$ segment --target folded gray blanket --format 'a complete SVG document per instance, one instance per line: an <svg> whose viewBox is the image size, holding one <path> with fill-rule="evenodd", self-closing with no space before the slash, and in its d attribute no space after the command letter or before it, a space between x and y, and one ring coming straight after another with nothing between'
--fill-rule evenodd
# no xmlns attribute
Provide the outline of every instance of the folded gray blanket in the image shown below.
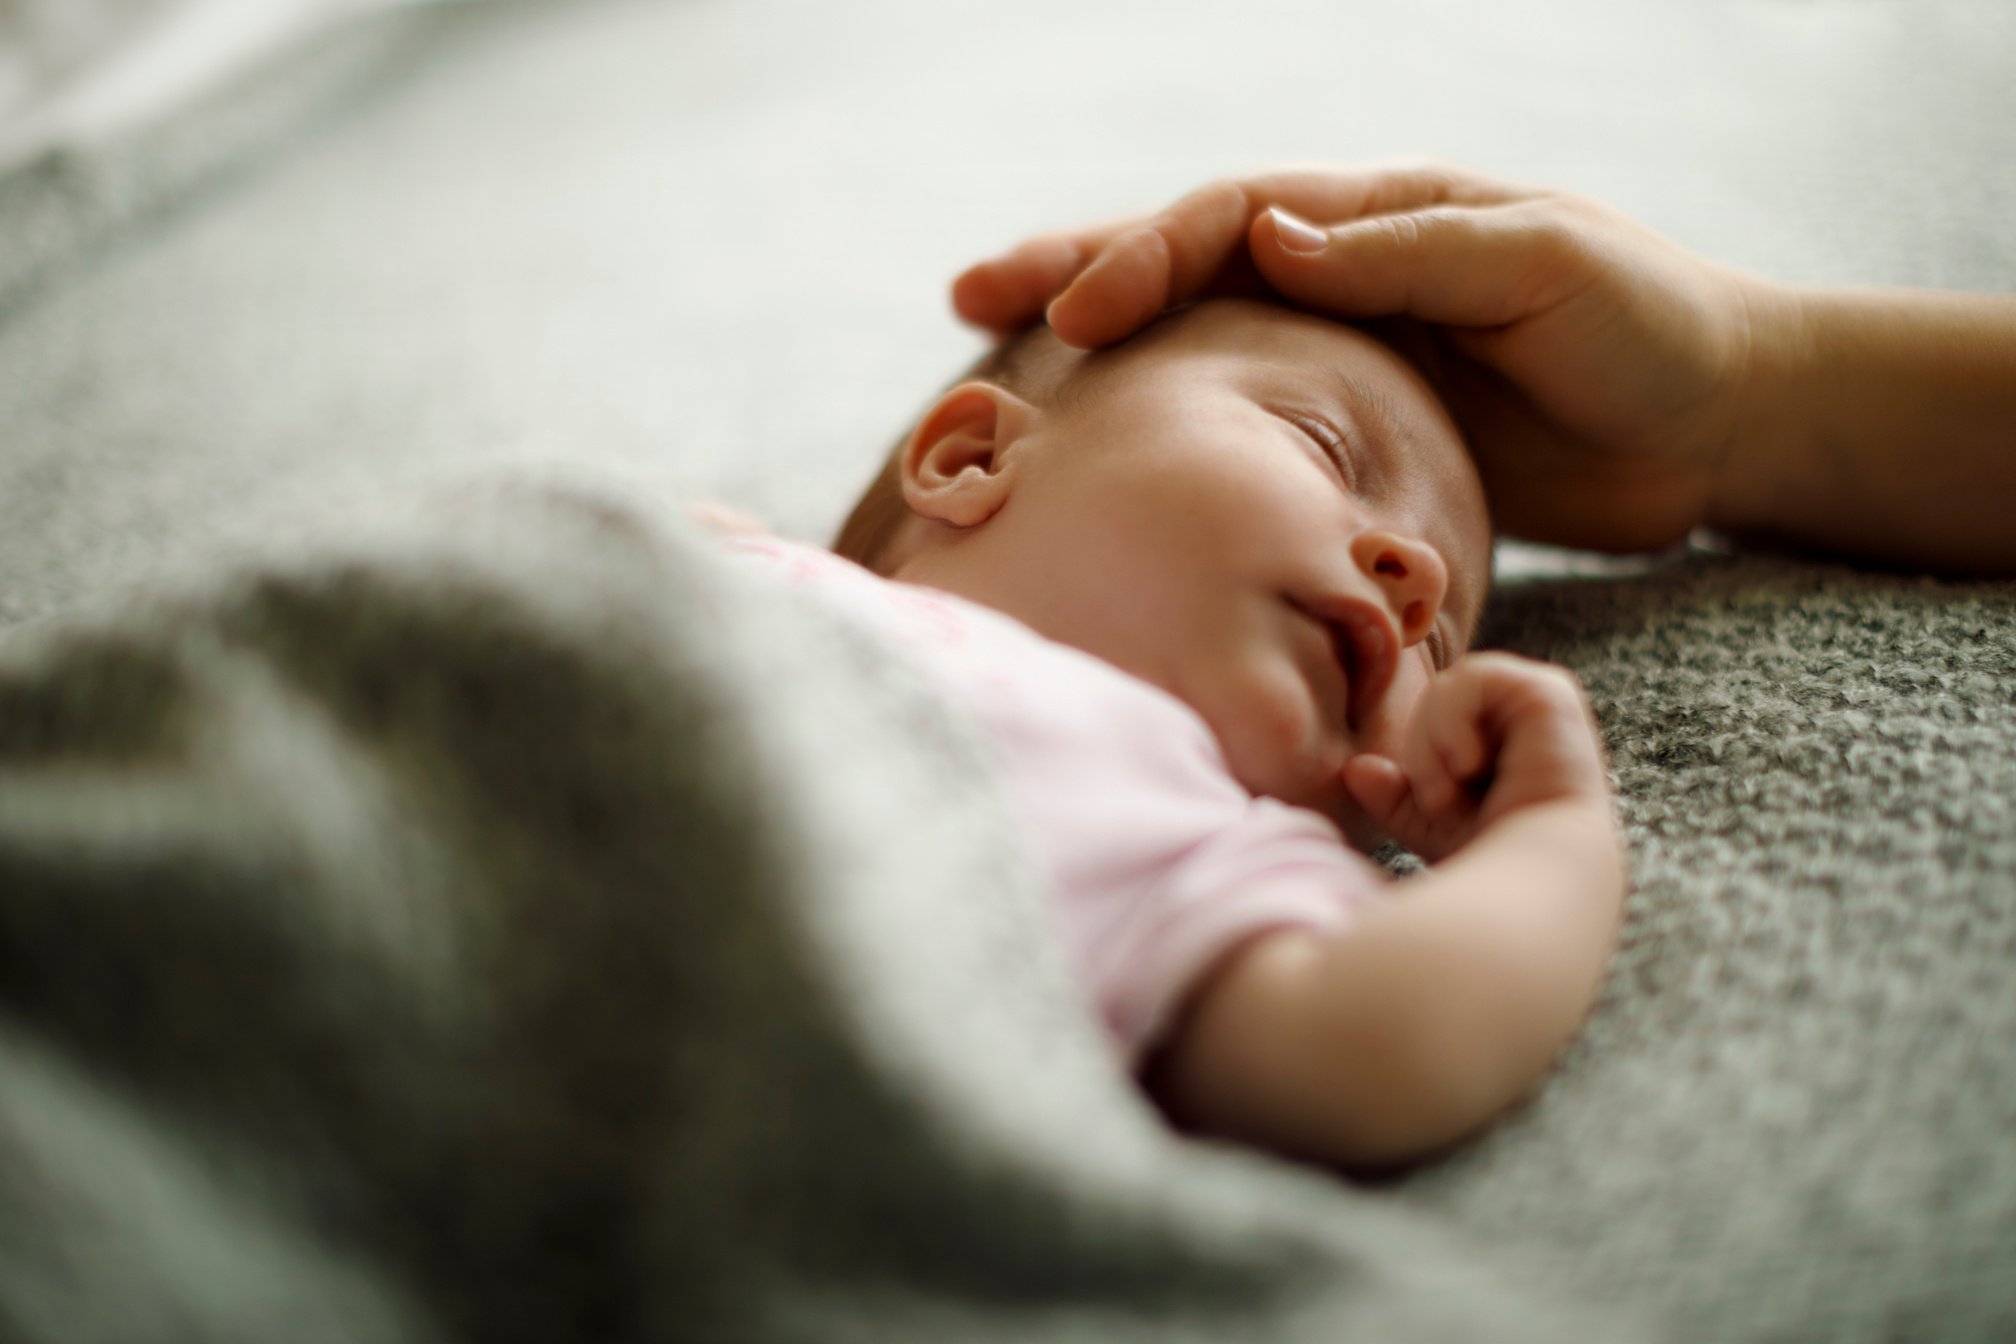
<svg viewBox="0 0 2016 1344"><path fill-rule="evenodd" d="M969 732L863 634L725 567L647 507L578 487L501 485L410 509L88 616L32 623L0 641L0 1332L18 1340L873 1339L1565 1338L1592 1327L1581 1303L1530 1296L1431 1220L1321 1174L1174 1140L1113 1067L1042 931L1038 889Z"/></svg>

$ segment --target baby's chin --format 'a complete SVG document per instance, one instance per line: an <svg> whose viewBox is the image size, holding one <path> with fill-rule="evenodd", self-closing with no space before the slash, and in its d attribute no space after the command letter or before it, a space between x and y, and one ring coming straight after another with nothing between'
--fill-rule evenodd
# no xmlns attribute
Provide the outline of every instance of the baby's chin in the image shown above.
<svg viewBox="0 0 2016 1344"><path fill-rule="evenodd" d="M1244 713L1216 716L1199 709L1218 741L1230 773L1246 791L1319 813L1336 826L1351 847L1369 855L1389 840L1382 829L1351 796L1343 781L1343 762L1363 750L1380 750L1389 744L1391 720L1407 706L1400 686L1383 702L1365 741L1353 744L1323 723L1319 708L1300 695L1249 698L1238 706Z"/></svg>
<svg viewBox="0 0 2016 1344"><path fill-rule="evenodd" d="M1383 846L1389 838L1378 824L1352 798L1342 782L1341 770L1297 770L1284 760L1276 760L1266 771L1243 772L1235 767L1234 775L1248 792L1319 813L1336 826L1351 847L1368 855Z"/></svg>

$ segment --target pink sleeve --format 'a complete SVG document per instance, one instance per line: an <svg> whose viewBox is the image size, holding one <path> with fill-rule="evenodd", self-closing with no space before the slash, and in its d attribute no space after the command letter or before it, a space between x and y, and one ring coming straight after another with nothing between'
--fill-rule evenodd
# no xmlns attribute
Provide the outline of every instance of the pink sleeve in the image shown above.
<svg viewBox="0 0 2016 1344"><path fill-rule="evenodd" d="M1381 894L1387 880L1373 864L1345 846L1337 832L1318 815L1268 799L1253 799L1242 818L1205 839L1163 876L1104 950L1103 965L1092 968L1104 1012L1130 1066L1138 1065L1164 1034L1188 993L1207 975L1219 958L1256 933L1284 926L1341 929Z"/></svg>
<svg viewBox="0 0 2016 1344"><path fill-rule="evenodd" d="M1186 995L1227 951L1258 932L1285 925L1342 928L1381 891L1385 878L1319 814L1248 794L1231 776L1206 723L1183 702L1080 651L1047 640L1001 614L934 590L890 582L828 552L772 536L726 538L723 546L764 566L794 586L808 587L884 632L975 716L995 749L1011 796L1051 878L1054 914L1074 970L1131 1066L1158 1040Z"/></svg>

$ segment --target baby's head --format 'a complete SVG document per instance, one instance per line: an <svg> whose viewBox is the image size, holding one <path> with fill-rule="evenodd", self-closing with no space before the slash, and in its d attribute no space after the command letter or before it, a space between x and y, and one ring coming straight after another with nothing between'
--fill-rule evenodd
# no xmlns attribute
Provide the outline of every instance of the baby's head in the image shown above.
<svg viewBox="0 0 2016 1344"><path fill-rule="evenodd" d="M1246 789L1326 812L1365 846L1378 838L1342 790L1341 764L1360 750L1392 754L1402 727L1441 666L1467 649L1490 584L1491 533L1482 490L1457 431L1424 378L1386 343L1353 327L1255 301L1215 300L1175 313L1107 352L1077 353L1039 326L998 348L930 407L855 508L835 549L886 576L948 590L1003 611L1051 638L1083 649L1177 696L1203 716Z"/></svg>

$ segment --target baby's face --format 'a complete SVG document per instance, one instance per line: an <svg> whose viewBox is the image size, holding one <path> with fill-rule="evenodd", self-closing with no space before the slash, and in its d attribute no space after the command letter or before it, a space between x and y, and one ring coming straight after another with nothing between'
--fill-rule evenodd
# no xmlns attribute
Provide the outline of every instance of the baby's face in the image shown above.
<svg viewBox="0 0 2016 1344"><path fill-rule="evenodd" d="M1026 441L1022 476L1000 518L993 563L1001 605L1049 636L1085 649L1180 697L1204 717L1248 790L1325 811L1364 844L1376 838L1341 788L1342 762L1361 750L1387 754L1437 672L1467 648L1487 593L1491 537L1483 493L1457 432L1424 380L1402 359L1363 332L1271 305L1225 300L1203 305L1088 366L1082 394L1044 412Z"/></svg>

